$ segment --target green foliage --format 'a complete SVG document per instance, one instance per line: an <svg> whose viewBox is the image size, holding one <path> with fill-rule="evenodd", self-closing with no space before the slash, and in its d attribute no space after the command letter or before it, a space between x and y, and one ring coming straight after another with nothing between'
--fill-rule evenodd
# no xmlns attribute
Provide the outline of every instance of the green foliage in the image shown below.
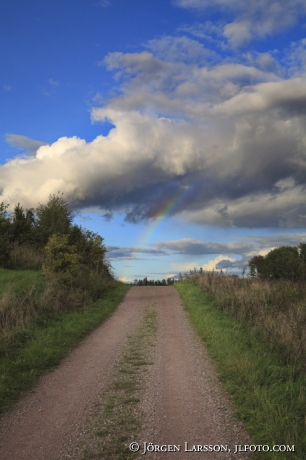
<svg viewBox="0 0 306 460"><path fill-rule="evenodd" d="M64 197L59 192L56 196L55 194L49 196L49 202L45 205L40 203L36 210L37 222L36 232L38 241L45 245L53 234L68 234L71 229L73 218L73 213Z"/></svg>
<svg viewBox="0 0 306 460"><path fill-rule="evenodd" d="M106 265L105 259L106 249L103 243L103 238L99 235L91 231L82 228L78 226L74 225L71 230L69 237L69 242L76 247L77 252L80 257L80 263L86 265L97 273L99 273L106 270Z"/></svg>
<svg viewBox="0 0 306 460"><path fill-rule="evenodd" d="M28 242L32 240L34 226L35 222L34 211L35 210L31 209L24 211L23 207L18 203L15 207L11 217L11 241L20 244Z"/></svg>
<svg viewBox="0 0 306 460"><path fill-rule="evenodd" d="M46 259L42 266L43 270L47 275L51 276L56 275L60 275L62 279L70 279L77 274L80 268L80 256L77 252L76 247L68 244L68 235L60 234L53 234L49 239L48 243L45 248L46 254Z"/></svg>
<svg viewBox="0 0 306 460"><path fill-rule="evenodd" d="M300 243L300 245L298 247L298 251L301 258L304 262L305 264L306 262L306 243Z"/></svg>
<svg viewBox="0 0 306 460"><path fill-rule="evenodd" d="M10 259L10 252L11 248L10 237L10 223L7 211L8 205L6 205L2 202L0 205L0 267L5 267L8 263Z"/></svg>
<svg viewBox="0 0 306 460"><path fill-rule="evenodd" d="M62 195L50 195L47 205L38 205L36 212L32 209L26 210L18 203L11 215L7 211L8 205L0 204L0 267L7 267L11 270L0 269L0 399L9 400L36 378L46 368L54 364L54 356L62 356L68 345L76 342L80 336L78 330L82 335L110 312L104 302L99 312L95 311L94 302L98 299L104 298L116 285L119 290L122 285L116 284L110 266L105 259L106 249L103 243L103 238L94 233L72 225L73 213ZM57 338L52 334L51 344L45 346L46 341L45 328L52 321L56 321L62 316L68 318L67 310L74 311L74 333L71 341L67 340L70 324L62 334L62 324L56 325L57 332L63 341L57 344ZM23 355L23 351L38 329L42 343L36 344L29 353L29 358ZM89 319L89 326L82 322L84 317L76 314L87 308L90 310L83 316ZM35 362L39 362L37 368Z"/></svg>
<svg viewBox="0 0 306 460"><path fill-rule="evenodd" d="M22 244L33 244L35 221L34 214L34 210L32 209L25 211L19 202L15 207L13 212L10 216L7 211L8 206L1 202L0 207L0 267L11 267L11 253L16 247Z"/></svg>
<svg viewBox="0 0 306 460"><path fill-rule="evenodd" d="M63 195L59 193L49 196L48 204L40 204L36 210L32 209L25 210L19 202L10 216L7 211L8 205L0 204L0 267L5 267L13 269L41 269L43 264L45 273L63 276L66 280L80 273L80 266L88 279L88 270L109 280L114 278L111 269L105 258L106 249L103 243L103 239L100 235L73 224L73 213ZM95 281L90 285L95 285L94 292L96 293L102 289L97 289L97 280L92 275L90 279Z"/></svg>
<svg viewBox="0 0 306 460"><path fill-rule="evenodd" d="M258 256L254 256L248 263L249 267L249 276L252 277L262 276L264 263L265 261L264 257L261 255L256 255Z"/></svg>
<svg viewBox="0 0 306 460"><path fill-rule="evenodd" d="M135 285L142 286L148 286L146 285L155 286L168 286L174 284L175 281L174 278L167 278L167 280L164 279L160 280L149 280L146 276L143 280L139 279L140 280L135 279L134 282Z"/></svg>
<svg viewBox="0 0 306 460"><path fill-rule="evenodd" d="M306 276L306 243L300 243L299 247L283 246L272 250L265 256L255 256L248 262L249 270L249 276L253 277L257 277L265 279L285 279L293 281L305 280Z"/></svg>
<svg viewBox="0 0 306 460"><path fill-rule="evenodd" d="M7 210L9 206L4 204L3 202L1 203L0 204L0 220L1 228L4 224L4 223L8 222L8 215Z"/></svg>

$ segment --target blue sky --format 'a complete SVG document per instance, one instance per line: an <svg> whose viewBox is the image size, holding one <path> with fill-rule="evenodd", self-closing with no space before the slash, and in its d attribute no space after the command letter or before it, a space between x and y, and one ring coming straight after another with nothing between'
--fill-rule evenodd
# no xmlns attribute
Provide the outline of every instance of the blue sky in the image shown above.
<svg viewBox="0 0 306 460"><path fill-rule="evenodd" d="M11 0L0 5L1 57L0 88L1 105L0 166L0 200L10 204L10 209L19 202L28 208L47 201L49 195L61 191L76 212L76 222L101 234L108 249L108 256L117 277L127 281L145 277L160 279L201 266L205 269L225 269L229 273L239 273L254 254L263 254L280 245L295 245L306 239L305 171L306 167L306 30L305 26L306 4L304 0L250 0L107 0L53 0L37 1Z"/></svg>

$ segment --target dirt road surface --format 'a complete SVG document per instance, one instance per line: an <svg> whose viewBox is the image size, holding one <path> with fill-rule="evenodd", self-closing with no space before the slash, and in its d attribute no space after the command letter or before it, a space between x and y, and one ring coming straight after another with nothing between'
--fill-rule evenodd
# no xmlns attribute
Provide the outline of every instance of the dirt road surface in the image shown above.
<svg viewBox="0 0 306 460"><path fill-rule="evenodd" d="M103 394L124 345L141 320L145 308L152 305L158 314L158 329L157 344L154 352L154 362L145 378L145 390L141 405L145 421L143 431L136 440L140 448L138 458L186 460L203 459L247 459L246 454L234 454L235 445L250 444L242 424L233 417L233 409L217 378L214 364L209 357L203 345L194 334L187 320L177 291L172 287L148 287L132 287L116 311L107 321L84 340L82 344L65 359L58 368L42 377L33 391L19 401L12 410L0 418L0 460L47 460L82 459L82 453L78 446L82 445L82 432L85 420L90 419L91 412L99 395ZM155 450L167 448L168 452L151 452L151 442ZM213 447L213 452L204 453L205 446ZM202 451L196 453L193 446L202 446ZM224 452L226 445L231 452ZM149 452L143 455L147 445Z"/></svg>

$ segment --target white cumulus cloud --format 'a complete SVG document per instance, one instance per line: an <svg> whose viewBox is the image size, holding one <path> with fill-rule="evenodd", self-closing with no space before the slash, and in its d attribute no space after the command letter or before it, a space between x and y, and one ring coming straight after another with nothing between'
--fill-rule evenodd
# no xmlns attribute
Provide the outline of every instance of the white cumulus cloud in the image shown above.
<svg viewBox="0 0 306 460"><path fill-rule="evenodd" d="M257 56L248 64L240 62L213 63L205 61L206 52L202 45L195 46L194 40L179 40L175 37L164 37L159 41L150 42L148 51L133 53L110 53L103 62L115 76L119 89L100 106L92 107L91 120L97 123L111 122L114 126L107 136L99 136L91 142L75 137L62 137L50 145L18 135L9 135L7 141L30 151L36 155L29 157L16 157L0 167L0 200L14 204L20 202L27 206L36 206L37 202L46 201L50 193L62 191L74 207L99 207L108 217L113 212L125 212L127 220L134 222L145 219L158 217L162 203L167 203L172 213L179 213L187 220L203 224L254 227L303 227L306 213L305 193L306 147L305 109L306 105L306 82L304 76L284 78L269 65L265 67ZM169 48L169 56L161 56L166 43ZM182 51L175 57L177 47ZM198 52L203 60L197 61Z"/></svg>

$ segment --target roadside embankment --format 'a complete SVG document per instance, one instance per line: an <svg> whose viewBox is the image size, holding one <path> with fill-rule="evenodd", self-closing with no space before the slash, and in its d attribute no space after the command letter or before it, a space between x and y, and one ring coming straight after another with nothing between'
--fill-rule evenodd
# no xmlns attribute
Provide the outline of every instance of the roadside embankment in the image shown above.
<svg viewBox="0 0 306 460"><path fill-rule="evenodd" d="M32 271L16 271L2 270L0 280L4 281L0 285L2 295L0 301L0 412L2 412L36 381L38 377L49 369L58 364L67 353L80 342L82 338L104 321L116 308L130 287L119 283L113 283L103 294L101 299L95 302L79 302L80 298L70 290L45 282L43 273Z"/></svg>
<svg viewBox="0 0 306 460"><path fill-rule="evenodd" d="M230 393L237 408L237 415L245 422L252 439L252 444L261 445L268 445L272 450L274 446L283 446L284 452L259 452L254 455L262 459L296 459L300 460L304 459L306 450L305 427L306 400L305 396L306 380L305 375L296 372L295 366L285 365L277 354L269 349L260 335L246 322L238 319L223 311L219 303L205 290L191 281L185 281L174 285L180 294L193 326L205 344L217 365L218 373L226 389ZM295 446L295 450L288 451L287 447Z"/></svg>

